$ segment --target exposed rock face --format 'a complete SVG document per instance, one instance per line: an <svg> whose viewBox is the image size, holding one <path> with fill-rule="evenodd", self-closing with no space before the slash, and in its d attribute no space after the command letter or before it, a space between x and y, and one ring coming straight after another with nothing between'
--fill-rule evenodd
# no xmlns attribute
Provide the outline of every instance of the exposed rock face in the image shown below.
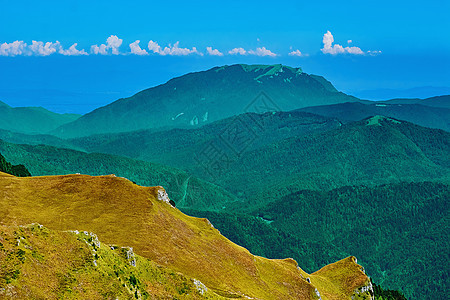
<svg viewBox="0 0 450 300"><path fill-rule="evenodd" d="M196 279L193 280L195 286L196 286L197 289L200 293L202 295L208 290L206 286L200 281Z"/></svg>
<svg viewBox="0 0 450 300"><path fill-rule="evenodd" d="M170 200L168 195L164 188L162 187L157 187L159 188L157 192L157 199L159 200L167 203L170 204Z"/></svg>
<svg viewBox="0 0 450 300"><path fill-rule="evenodd" d="M351 297L352 300L362 299L366 299L370 300L375 299L374 297L374 293L372 284L369 280L368 284L356 289L355 289L353 294Z"/></svg>
<svg viewBox="0 0 450 300"><path fill-rule="evenodd" d="M122 251L125 252L126 258L131 266L136 267L136 260L134 252L132 247L122 247Z"/></svg>
<svg viewBox="0 0 450 300"><path fill-rule="evenodd" d="M322 300L320 293L317 289L316 287L315 292L316 296L317 294L318 300Z"/></svg>

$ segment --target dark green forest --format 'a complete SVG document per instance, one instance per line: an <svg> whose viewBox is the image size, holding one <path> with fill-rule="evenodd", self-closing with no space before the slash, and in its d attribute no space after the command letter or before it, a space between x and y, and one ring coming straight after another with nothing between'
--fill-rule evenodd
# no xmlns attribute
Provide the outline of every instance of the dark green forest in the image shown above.
<svg viewBox="0 0 450 300"><path fill-rule="evenodd" d="M2 172L10 174L19 177L24 177L31 176L30 172L29 172L25 166L21 164L15 165L10 164L0 153L0 172Z"/></svg>
<svg viewBox="0 0 450 300"><path fill-rule="evenodd" d="M262 206L249 214L207 212L184 210L189 214L208 218L216 228L233 241L249 249L252 253L272 258L293 257L307 272L312 272L329 263L350 255L355 255L371 277L383 287L401 291L411 299L423 299L432 294L437 299L445 299L446 291L442 286L449 286L449 269L442 266L448 265L450 244L448 240L450 215L448 205L450 190L448 185L429 182L381 185L376 187L356 186L348 186L325 192L307 190L299 191L283 197L275 202Z"/></svg>

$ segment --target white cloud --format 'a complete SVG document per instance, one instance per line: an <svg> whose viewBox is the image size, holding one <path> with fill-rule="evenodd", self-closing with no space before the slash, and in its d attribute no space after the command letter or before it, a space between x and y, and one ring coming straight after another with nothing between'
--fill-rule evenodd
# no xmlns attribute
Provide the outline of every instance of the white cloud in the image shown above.
<svg viewBox="0 0 450 300"><path fill-rule="evenodd" d="M6 43L6 42L0 45L0 56L9 56L26 55L27 49L27 44L22 41L15 41L11 43Z"/></svg>
<svg viewBox="0 0 450 300"><path fill-rule="evenodd" d="M29 49L32 53L33 54L40 56L48 56L58 51L61 47L59 41L54 42L56 43L48 42L45 43L41 41L35 41L33 40L31 45L29 45Z"/></svg>
<svg viewBox="0 0 450 300"><path fill-rule="evenodd" d="M77 43L73 44L69 49L65 50L59 41L53 42L49 42L35 41L34 39L30 45L22 41L17 41L10 43L4 43L0 45L0 55L5 56L14 56L21 55L30 56L34 55L39 56L48 56L57 53L68 56L75 55L88 55L85 50L80 50L76 49Z"/></svg>
<svg viewBox="0 0 450 300"><path fill-rule="evenodd" d="M223 56L223 52L222 54L219 50L215 49L211 48L213 47L207 47L206 50L207 48L207 52L209 55L216 56Z"/></svg>
<svg viewBox="0 0 450 300"><path fill-rule="evenodd" d="M345 47L344 49L347 53L360 55L365 53L358 47L354 47L355 46L351 47Z"/></svg>
<svg viewBox="0 0 450 300"><path fill-rule="evenodd" d="M154 53L165 56L165 55L182 56L192 54L197 54L202 56L203 54L204 53L200 53L194 46L192 49L186 48L180 48L179 45L179 41L177 41L172 47L169 43L169 47L164 47L164 49L156 42L150 40L148 44L148 49Z"/></svg>
<svg viewBox="0 0 450 300"><path fill-rule="evenodd" d="M292 56L300 56L298 57L303 56L307 56L301 52L301 51L297 49L298 50L292 51L287 55Z"/></svg>
<svg viewBox="0 0 450 300"><path fill-rule="evenodd" d="M140 40L136 40L136 41L130 44L131 53L133 54L140 55L148 55L148 52L144 49L143 49L139 46Z"/></svg>
<svg viewBox="0 0 450 300"><path fill-rule="evenodd" d="M320 50L325 54L329 54L334 55L346 53L360 55L364 54L364 52L358 47L344 47L338 44L333 44L334 40L334 38L330 31L326 31L328 32L324 34L323 39L323 48ZM351 43L351 40L347 41Z"/></svg>
<svg viewBox="0 0 450 300"><path fill-rule="evenodd" d="M242 55L246 55L247 53L247 51L245 49L241 48L235 48L227 52L230 53L228 54L235 55L239 54Z"/></svg>
<svg viewBox="0 0 450 300"><path fill-rule="evenodd" d="M111 35L111 36L107 38L107 42L105 46L105 44L100 44L100 46L96 45L92 45L91 48L91 53L105 55L109 54L110 49L112 54L117 55L119 54L119 48L122 44L123 40L119 38L115 35Z"/></svg>
<svg viewBox="0 0 450 300"><path fill-rule="evenodd" d="M278 55L269 50L264 47L260 47L255 50L250 50L249 49L248 54L259 56L268 56L275 57Z"/></svg>
<svg viewBox="0 0 450 300"><path fill-rule="evenodd" d="M377 50L369 51L371 50L367 51L367 54L373 56L374 56L378 55L382 53L382 51Z"/></svg>
<svg viewBox="0 0 450 300"><path fill-rule="evenodd" d="M352 40L347 40L347 43L350 44L352 43Z"/></svg>
<svg viewBox="0 0 450 300"><path fill-rule="evenodd" d="M61 47L58 52L60 54L67 56L75 56L84 55L88 55L88 54L84 49L80 50L76 49L76 48L78 44L76 43L73 44L73 45L68 48L70 49L65 50Z"/></svg>
<svg viewBox="0 0 450 300"><path fill-rule="evenodd" d="M107 51L106 45L102 44L100 46L94 45L91 46L91 53L96 54L106 55L108 54Z"/></svg>
<svg viewBox="0 0 450 300"><path fill-rule="evenodd" d="M111 36L107 38L107 48L109 48L112 50L112 54L117 55L119 54L118 48L120 47L123 41L124 40L120 39L115 35L111 35Z"/></svg>

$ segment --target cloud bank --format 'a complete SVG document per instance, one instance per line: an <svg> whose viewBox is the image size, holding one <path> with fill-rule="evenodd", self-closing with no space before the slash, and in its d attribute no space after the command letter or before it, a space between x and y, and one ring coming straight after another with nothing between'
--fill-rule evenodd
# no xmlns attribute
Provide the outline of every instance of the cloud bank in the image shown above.
<svg viewBox="0 0 450 300"><path fill-rule="evenodd" d="M179 40L174 44L163 47L157 42L152 40L148 41L147 48L141 48L139 39L129 44L129 52L121 52L120 49L124 41L116 35L111 35L106 39L106 43L97 45L91 45L89 53L83 49L77 50L78 42L65 49L59 41L53 42L45 42L32 40L31 45L19 40L9 43L5 42L0 45L0 56L47 56L57 54L68 56L103 55L138 55L142 56L146 55L175 56L186 56L194 54L201 56L207 55L209 56L240 55L244 56L275 57L281 56L265 47L258 47L254 49L247 50L241 47L236 47L226 52L222 52L210 46L206 47L206 52L199 52L196 47L189 48L181 47ZM320 49L322 53L335 56L340 54L363 55L368 55L373 56L381 54L381 51L375 50L369 50L365 52L360 48L355 46L344 46L334 43L334 38L331 32L327 31L323 36L323 48ZM294 57L305 57L310 55L302 53L299 49L295 50L291 48L287 55ZM354 43L350 39L346 41L348 45Z"/></svg>
<svg viewBox="0 0 450 300"><path fill-rule="evenodd" d="M57 53L67 56L89 55L85 50L79 50L75 48L79 44L75 43L67 49L64 49L59 41L53 42L47 42L37 41L33 40L31 44L29 45L23 41L15 41L11 43L4 43L0 45L0 56L16 56L20 55L29 56L48 56Z"/></svg>
<svg viewBox="0 0 450 300"><path fill-rule="evenodd" d="M206 50L207 48L207 53L212 56L223 56L224 54L219 51L220 50L214 49L211 47L207 47Z"/></svg>
<svg viewBox="0 0 450 300"><path fill-rule="evenodd" d="M240 47L241 48L233 48L232 50L228 51L228 54L233 55L250 55L261 56L261 57L266 56L275 57L279 55L275 53L264 47L259 47L255 49L257 50L250 50L246 51L245 49Z"/></svg>
<svg viewBox="0 0 450 300"><path fill-rule="evenodd" d="M102 55L106 55L110 54L117 55L119 54L119 48L122 44L123 40L119 38L115 35L111 35L111 36L107 38L106 44L100 44L100 46L96 45L92 45L91 48L91 53L98 55L98 54Z"/></svg>
<svg viewBox="0 0 450 300"><path fill-rule="evenodd" d="M141 49L140 45L139 47L140 40L136 40L136 41L130 44L129 46L132 54L141 55L148 55L148 53L145 49Z"/></svg>
<svg viewBox="0 0 450 300"><path fill-rule="evenodd" d="M172 47L169 43L169 46L167 47L162 48L158 43L153 41L154 40L150 40L148 44L148 49L154 53L157 54L164 56L168 55L175 56L183 56L191 54L193 54L204 55L198 51L197 51L196 47L191 48L193 49L185 48L180 48L179 45L179 41L177 41Z"/></svg>

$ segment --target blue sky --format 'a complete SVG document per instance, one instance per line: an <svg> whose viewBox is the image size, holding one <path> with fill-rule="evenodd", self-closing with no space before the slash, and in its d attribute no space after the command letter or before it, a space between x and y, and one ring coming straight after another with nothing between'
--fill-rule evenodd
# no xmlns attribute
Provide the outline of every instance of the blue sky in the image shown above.
<svg viewBox="0 0 450 300"><path fill-rule="evenodd" d="M337 88L345 92L357 95L360 91L382 89L406 89L423 86L450 87L450 22L448 17L450 1L300 1L173 1L166 3L159 1L25 1L20 2L0 0L0 100L14 106L29 105L42 106L56 111L83 113L146 88L162 83L175 76L220 65L238 63L281 63L293 66L301 66L306 72L322 75L334 83Z"/></svg>

